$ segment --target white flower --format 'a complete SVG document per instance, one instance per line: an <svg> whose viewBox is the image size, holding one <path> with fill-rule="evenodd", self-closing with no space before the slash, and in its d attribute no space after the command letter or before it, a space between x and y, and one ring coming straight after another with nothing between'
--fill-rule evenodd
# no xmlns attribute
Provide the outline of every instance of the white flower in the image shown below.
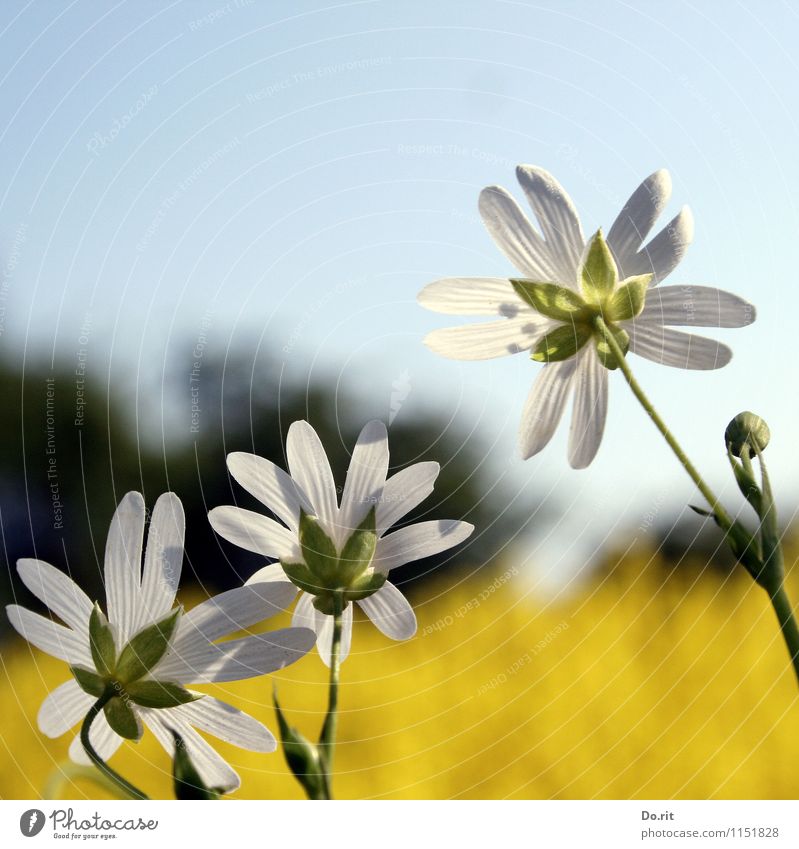
<svg viewBox="0 0 799 849"><path fill-rule="evenodd" d="M111 654L121 659L125 645L172 615L178 620L158 661L130 689L152 687L154 682L168 682L168 688L193 700L168 707L146 707L135 702L133 694L123 698L140 728L143 721L170 755L174 754L173 730L182 737L193 763L207 786L228 792L239 787L239 776L194 729L204 731L244 749L262 752L275 751L276 739L262 723L227 704L209 696L182 690L183 685L240 680L277 670L299 659L314 645L315 635L306 629L289 628L217 643L219 639L283 611L294 595L294 586L286 582L237 588L204 601L185 614L173 609L183 561L184 515L180 500L172 493L163 494L156 503L150 524L142 572L142 557L145 505L141 494L132 491L121 500L111 523L105 552L104 571L108 621L70 577L47 562L22 558L16 566L23 583L64 625L14 604L7 607L8 618L15 629L36 647L64 661L91 680L99 670L90 640L90 622L101 622L113 639ZM98 697L83 690L74 676L49 694L38 713L39 729L49 737L59 737L81 721ZM103 761L111 757L124 739L110 727L105 713L99 713L91 726L90 740ZM90 763L77 735L70 746L70 756L78 763Z"/></svg>
<svg viewBox="0 0 799 849"><path fill-rule="evenodd" d="M642 312L615 324L629 335L629 351L658 363L686 369L713 369L725 366L733 355L728 347L712 339L672 329L668 326L742 327L755 319L754 307L739 297L718 289L699 286L657 286L678 264L693 237L693 219L687 206L642 248L643 243L669 198L672 184L666 170L652 173L631 196L607 234L607 243L618 271L618 282L651 274ZM537 232L512 196L500 186L484 188L479 201L481 216L493 240L527 281L554 283L584 296L582 272L588 248L575 207L563 189L551 175L537 166L519 165L516 175L539 222L541 233ZM498 315L497 321L435 330L424 341L435 352L454 359L480 360L531 350L558 322L536 310L506 278L445 278L432 283L419 292L419 303L430 310L457 315ZM593 343L584 345L571 357L544 365L526 401L519 436L519 449L525 460L543 449L552 437L573 391L574 399L568 455L572 467L583 468L591 463L601 442L607 411L607 375Z"/></svg>
<svg viewBox="0 0 799 849"><path fill-rule="evenodd" d="M234 480L273 512L283 524L260 514L233 506L217 507L209 512L209 520L218 534L241 547L280 561L259 570L247 581L247 585L287 580L282 564L304 564L299 532L303 515L312 515L340 555L348 540L374 510L374 532L377 538L373 555L359 581L373 580L381 588L357 602L379 630L394 640L408 639L417 631L414 611L398 589L384 579L392 568L447 550L467 539L474 527L463 521L439 520L420 522L385 535L387 531L431 493L440 468L436 462L417 463L387 478L389 467L388 437L384 424L378 421L369 422L360 434L353 452L339 506L336 486L326 453L314 429L304 420L291 425L286 444L289 474L268 460L248 453L231 453L226 460ZM313 606L314 596L302 591L293 615L293 624L311 626L317 634L317 647L324 662L329 664L334 618ZM341 659L346 658L351 643L352 605L348 603L343 613Z"/></svg>

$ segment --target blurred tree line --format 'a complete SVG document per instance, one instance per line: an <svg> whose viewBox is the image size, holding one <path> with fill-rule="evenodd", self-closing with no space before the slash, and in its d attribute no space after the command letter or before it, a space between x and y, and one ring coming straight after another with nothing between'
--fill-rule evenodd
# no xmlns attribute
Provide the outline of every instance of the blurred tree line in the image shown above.
<svg viewBox="0 0 799 849"><path fill-rule="evenodd" d="M15 565L19 557L37 557L68 571L92 598L103 598L102 563L109 522L118 500L130 489L142 490L149 509L159 494L170 489L180 495L186 512L187 528L183 583L192 579L213 593L240 584L265 561L215 536L205 516L213 506L235 503L252 510L266 510L228 476L224 457L231 451L255 452L286 468L284 449L286 431L293 420L305 418L317 429L330 457L337 485L342 486L356 436L368 417L360 400L344 398L329 385L298 386L281 381L279 362L266 356L217 358L188 349L175 359L158 392L119 384L106 375L105 381L77 370L40 364L0 369L0 391L5 402L0 443L0 527L5 565L0 592L4 604L16 599L31 607L39 606L17 579ZM514 505L487 459L487 450L475 435L461 433L447 420L398 416L389 429L392 474L410 463L436 459L442 468L434 493L402 523L434 518L462 518L474 523L476 531L463 547L394 570L391 578L409 592L429 574L489 567L493 557L527 525L537 505Z"/></svg>

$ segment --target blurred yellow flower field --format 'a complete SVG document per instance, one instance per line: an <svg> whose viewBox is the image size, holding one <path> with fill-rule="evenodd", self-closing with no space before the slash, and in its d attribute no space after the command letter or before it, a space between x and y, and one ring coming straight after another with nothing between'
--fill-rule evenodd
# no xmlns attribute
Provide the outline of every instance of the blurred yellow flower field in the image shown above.
<svg viewBox="0 0 799 849"><path fill-rule="evenodd" d="M799 755L799 698L788 658L765 594L747 579L731 579L712 572L696 579L664 580L665 570L647 567L650 558L640 553L622 565L619 572L560 599L541 600L528 590L520 570L510 569L503 580L480 573L456 587L433 586L415 602L420 634L406 643L391 643L365 621L356 621L352 656L344 663L335 787L338 798L796 798ZM36 728L36 713L45 695L68 677L66 665L15 640L3 649L0 797L37 798L65 756L70 736L49 741ZM309 737L317 734L326 700L325 669L314 652L281 675L207 689L276 728L270 689L276 682L286 714ZM279 754L248 753L220 743L219 750L241 774L243 785L234 798L298 798L300 792ZM168 757L149 734L138 745L126 744L110 763L154 797L171 797ZM61 795L66 798L102 797L104 792L90 781L62 782Z"/></svg>

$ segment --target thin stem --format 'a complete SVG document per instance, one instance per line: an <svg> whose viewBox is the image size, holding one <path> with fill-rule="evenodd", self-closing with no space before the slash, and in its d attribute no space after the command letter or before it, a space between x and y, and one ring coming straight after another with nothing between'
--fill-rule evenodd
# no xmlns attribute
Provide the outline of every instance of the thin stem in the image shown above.
<svg viewBox="0 0 799 849"><path fill-rule="evenodd" d="M726 531L732 526L732 520L685 453L663 420L657 412L632 373L622 350L600 315L595 320L595 325L613 354L629 386L643 408L658 429L681 464L713 510L722 528Z"/></svg>
<svg viewBox="0 0 799 849"><path fill-rule="evenodd" d="M81 742L89 758L101 772L104 776L111 780L128 798L144 800L150 798L133 785L128 782L105 762L94 749L91 743L89 734L92 723L97 716L103 709L106 703L116 694L114 688L109 688L89 710L82 724L80 735Z"/></svg>
<svg viewBox="0 0 799 849"><path fill-rule="evenodd" d="M783 586L781 584L776 590L770 593L771 601L778 619L785 642L788 649L796 676L799 682L799 629L789 600Z"/></svg>
<svg viewBox="0 0 799 849"><path fill-rule="evenodd" d="M653 406L635 378L626 360L624 353L602 318L598 316L595 320L595 326L610 349L629 386L640 403L662 435L683 467L696 485L709 504L719 524L725 532L732 528L733 522L713 492L703 479ZM799 682L799 629L790 602L784 589L781 564L772 586L765 587L780 624L782 634L789 652L793 666ZM771 503L771 487L760 456L764 494ZM770 556L782 557L778 544L777 549ZM773 504L770 509L773 513Z"/></svg>
<svg viewBox="0 0 799 849"><path fill-rule="evenodd" d="M333 629L330 664L328 708L326 717L321 732L319 743L320 755L323 760L327 798L332 800L332 769L337 727L338 699L338 689L340 673L340 652L342 632L343 596L340 592L334 595Z"/></svg>

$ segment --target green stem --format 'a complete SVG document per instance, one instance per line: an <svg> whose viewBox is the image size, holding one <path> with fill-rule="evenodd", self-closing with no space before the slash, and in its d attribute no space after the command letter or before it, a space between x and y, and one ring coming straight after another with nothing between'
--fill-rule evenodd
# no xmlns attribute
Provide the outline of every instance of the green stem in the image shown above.
<svg viewBox="0 0 799 849"><path fill-rule="evenodd" d="M323 761L325 779L326 799L332 799L332 770L337 727L338 701L338 690L340 674L340 652L342 632L343 597L340 592L334 596L334 619L330 665L328 708L325 720L321 731L319 742L320 755Z"/></svg>
<svg viewBox="0 0 799 849"><path fill-rule="evenodd" d="M789 600L785 591L784 586L780 585L776 590L770 593L771 601L780 624L782 634L789 652L795 673L799 682L799 629Z"/></svg>
<svg viewBox="0 0 799 849"><path fill-rule="evenodd" d="M128 782L105 762L94 749L91 743L89 734L92 723L97 716L103 709L105 705L116 693L113 688L109 688L89 710L82 724L80 735L81 742L89 758L106 778L112 781L124 794L126 798L144 800L150 798Z"/></svg>
<svg viewBox="0 0 799 849"><path fill-rule="evenodd" d="M595 320L595 326L614 356L618 365L633 393L660 432L675 455L707 501L722 529L726 532L732 528L733 522L715 495L691 462L636 380L628 364L624 353L602 317L598 316ZM795 672L799 682L799 629L790 603L784 588L781 570L773 587L767 587L769 597L780 624L782 634L789 652ZM770 485L762 461L761 468L764 473L764 491L771 500ZM777 551L775 556L781 556L781 552Z"/></svg>
<svg viewBox="0 0 799 849"><path fill-rule="evenodd" d="M627 362L624 354L602 317L598 316L595 320L595 325L613 354L618 365L633 393L645 411L663 436L665 440L690 477L707 501L717 518L722 529L726 531L732 527L732 520L685 453L638 383Z"/></svg>

